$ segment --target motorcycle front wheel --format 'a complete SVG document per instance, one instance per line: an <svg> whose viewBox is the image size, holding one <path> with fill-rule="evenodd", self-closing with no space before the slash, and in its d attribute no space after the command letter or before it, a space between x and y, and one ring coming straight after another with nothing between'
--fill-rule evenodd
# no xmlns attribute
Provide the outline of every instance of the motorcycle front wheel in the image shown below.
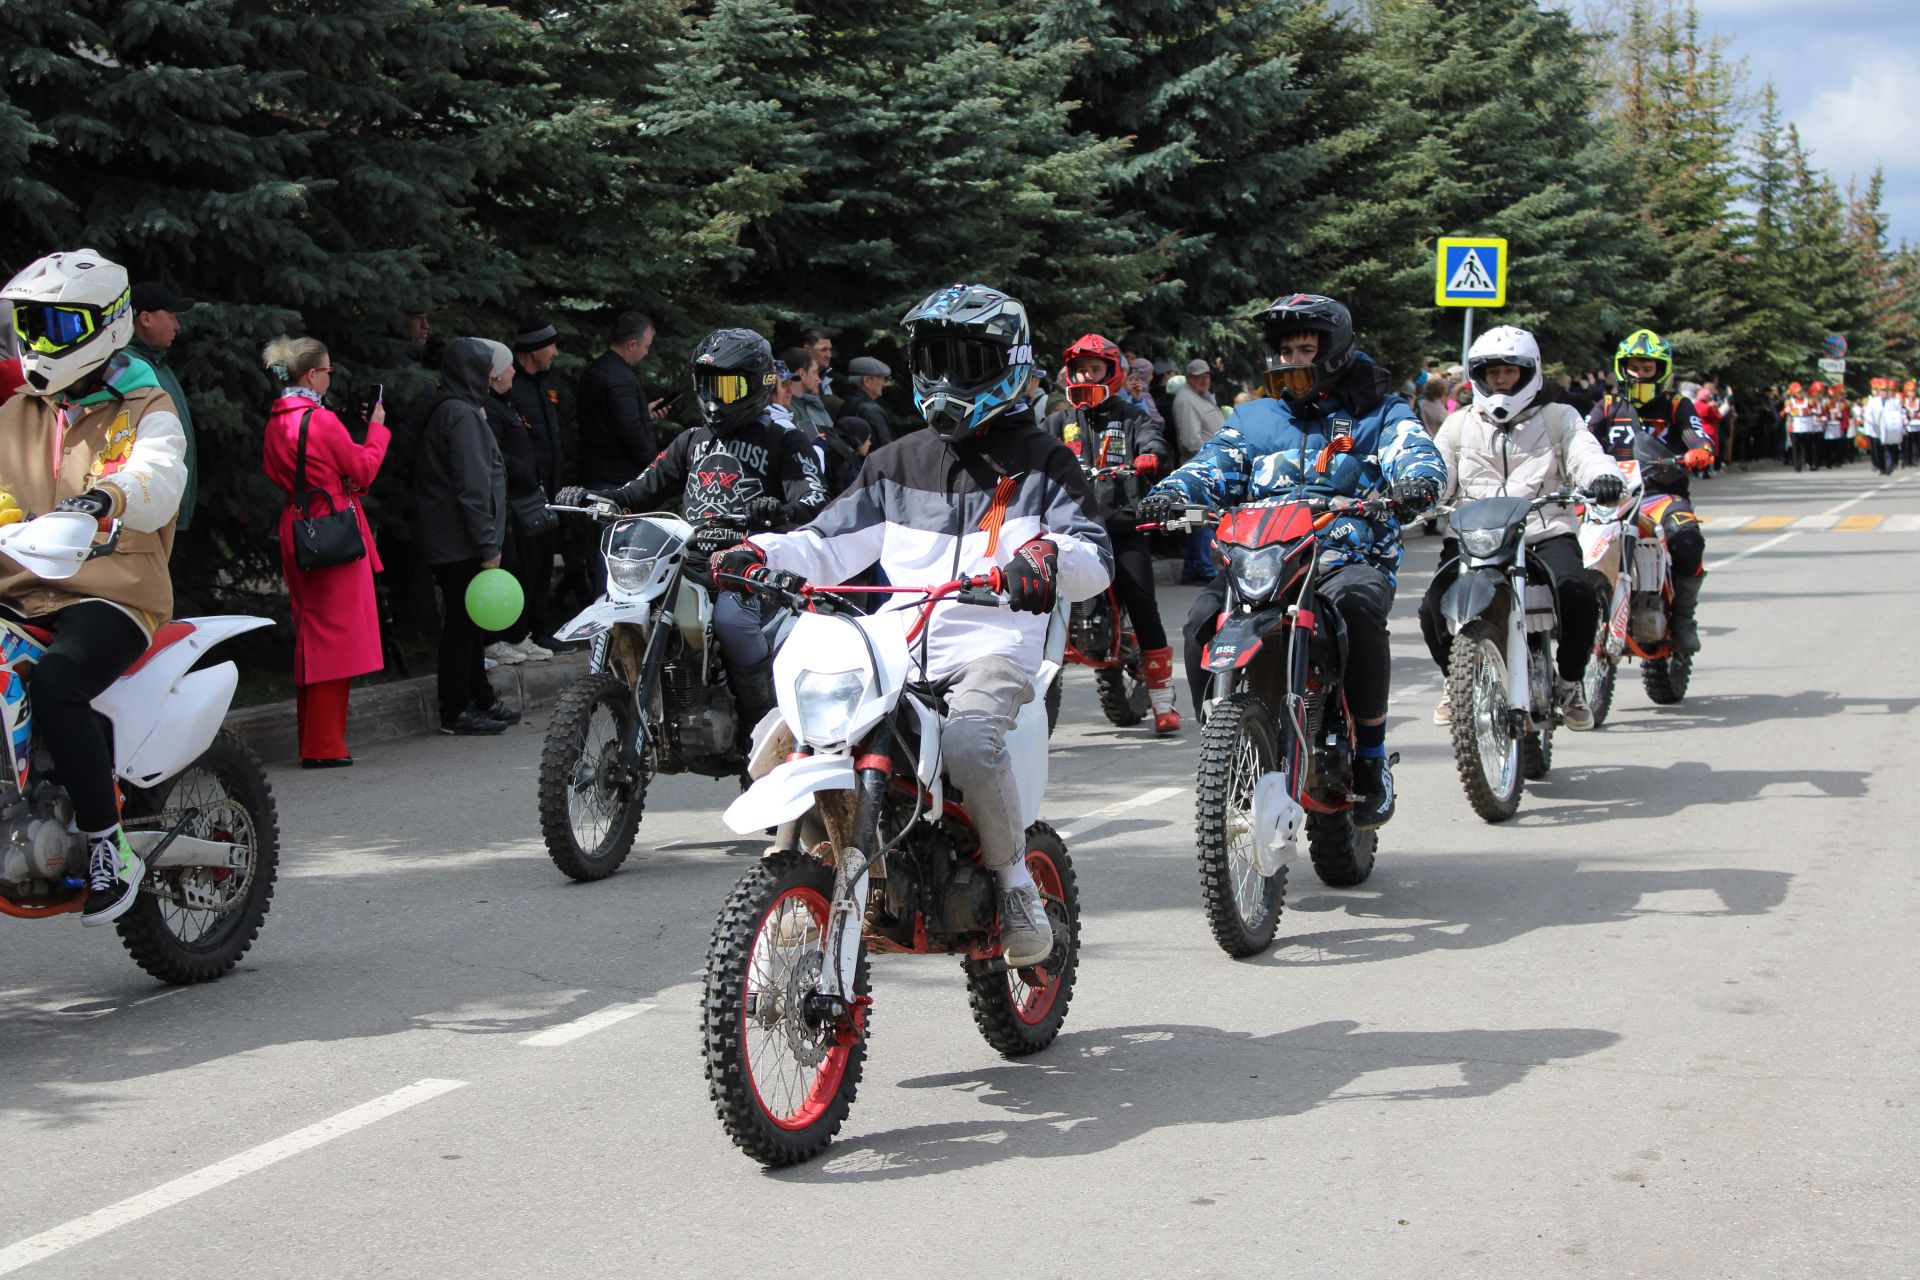
<svg viewBox="0 0 1920 1280"><path fill-rule="evenodd" d="M623 750L634 730L632 692L619 677L605 672L583 678L564 693L554 708L541 757L538 782L538 808L543 839L551 859L563 873L580 883L610 876L628 857L642 816L649 777L644 761L636 768L622 763Z"/></svg>
<svg viewBox="0 0 1920 1280"><path fill-rule="evenodd" d="M1643 663L1643 686L1649 699L1659 705L1676 705L1684 699L1689 685L1692 659L1691 655L1673 654L1666 658Z"/></svg>
<svg viewBox="0 0 1920 1280"><path fill-rule="evenodd" d="M1448 689L1453 710L1450 731L1457 771L1470 804L1478 816L1490 823L1504 822L1516 814L1524 785L1520 740L1512 733L1508 715L1507 670L1500 638L1486 621L1476 620L1467 624L1453 639L1449 658Z"/></svg>
<svg viewBox="0 0 1920 1280"><path fill-rule="evenodd" d="M1596 730L1603 725L1610 711L1618 676L1619 659L1597 651L1590 659L1584 678L1586 697L1593 716L1593 726Z"/></svg>
<svg viewBox="0 0 1920 1280"><path fill-rule="evenodd" d="M835 875L822 862L795 852L767 857L739 880L723 908L710 941L702 1002L706 1072L711 1097L725 1131L743 1152L766 1166L779 1167L807 1160L826 1148L847 1117L863 1072L866 1032L818 1016L816 986L824 965L824 942ZM854 987L857 998L870 991L865 944L861 944Z"/></svg>
<svg viewBox="0 0 1920 1280"><path fill-rule="evenodd" d="M1000 959L967 960L963 963L972 1013L978 1030L991 1047L1008 1058L1024 1057L1047 1048L1057 1036L1067 1014L1078 970L1080 914L1076 877L1064 843L1048 823L1036 823L1027 830L1027 863L1042 897L1055 942L1051 956L1039 965L1013 971Z"/></svg>
<svg viewBox="0 0 1920 1280"><path fill-rule="evenodd" d="M1355 827L1350 809L1330 814L1315 813L1308 816L1307 827L1310 854L1317 876L1329 887L1343 888L1357 886L1369 878L1375 866L1378 830L1363 830Z"/></svg>
<svg viewBox="0 0 1920 1280"><path fill-rule="evenodd" d="M1283 864L1272 876L1260 875L1253 846L1253 795L1260 776L1275 769L1279 756L1278 734L1267 711L1250 692L1241 691L1217 702L1204 725L1197 772L1196 833L1203 907L1216 942L1230 956L1241 958L1264 952L1273 941L1283 909L1287 870Z"/></svg>
<svg viewBox="0 0 1920 1280"><path fill-rule="evenodd" d="M129 791L124 813L129 828L170 830L193 810L181 834L236 845L245 849L241 866L168 868L149 872L137 901L115 924L120 938L136 963L155 979L178 985L211 981L230 971L253 945L272 902L278 865L277 813L269 781L257 757L236 734L223 730L193 765L172 780L148 791Z"/></svg>

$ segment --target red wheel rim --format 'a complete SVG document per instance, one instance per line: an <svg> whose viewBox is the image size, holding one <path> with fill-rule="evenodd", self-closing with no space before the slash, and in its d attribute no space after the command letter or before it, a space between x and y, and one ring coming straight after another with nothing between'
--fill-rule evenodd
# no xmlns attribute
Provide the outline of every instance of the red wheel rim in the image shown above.
<svg viewBox="0 0 1920 1280"><path fill-rule="evenodd" d="M1061 974L1048 975L1036 967L1008 971L1009 992L1014 1013L1024 1023L1036 1025L1046 1021L1059 995ZM1062 908L1057 916L1049 910L1049 918L1056 931L1069 926L1065 920L1063 882L1057 865L1045 850L1030 850L1027 854L1028 866L1046 904Z"/></svg>
<svg viewBox="0 0 1920 1280"><path fill-rule="evenodd" d="M742 1006L741 1041L746 1080L762 1113L778 1128L800 1131L818 1121L835 1099L845 1073L853 1046L832 1044L830 1034L806 1033L805 1038L825 1041L818 1061L810 1064L797 1057L790 1033L797 1027L804 1033L797 998L803 984L795 981L794 966L804 958L809 945L817 952L829 914L829 902L815 889L794 886L782 892L769 906L756 931ZM779 1001L780 1013L776 1024L753 1016L766 997ZM778 934L798 930L797 946L783 943ZM758 1064L769 1068L764 1088Z"/></svg>

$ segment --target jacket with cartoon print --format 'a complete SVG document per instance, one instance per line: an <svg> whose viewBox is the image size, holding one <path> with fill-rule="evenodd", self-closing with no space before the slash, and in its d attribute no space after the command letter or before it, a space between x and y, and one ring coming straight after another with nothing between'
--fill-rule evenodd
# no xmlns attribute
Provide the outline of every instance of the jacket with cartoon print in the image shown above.
<svg viewBox="0 0 1920 1280"><path fill-rule="evenodd" d="M1225 427L1152 491L1219 508L1280 497L1361 497L1406 480L1425 479L1442 489L1447 479L1447 467L1407 399L1390 392L1390 374L1361 354L1337 384L1308 405L1296 407L1280 399L1258 399L1239 406ZM1351 563L1370 563L1394 582L1402 555L1401 527L1391 516L1371 519L1345 518L1333 522L1325 533L1319 562L1327 570Z"/></svg>

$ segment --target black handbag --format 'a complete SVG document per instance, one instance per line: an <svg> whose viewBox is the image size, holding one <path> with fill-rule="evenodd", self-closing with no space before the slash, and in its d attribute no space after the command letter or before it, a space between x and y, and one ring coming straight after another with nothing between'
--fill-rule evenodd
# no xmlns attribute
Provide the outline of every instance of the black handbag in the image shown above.
<svg viewBox="0 0 1920 1280"><path fill-rule="evenodd" d="M366 548L355 505L349 497L343 510L332 494L317 487L309 489L306 478L306 455L309 424L314 411L309 407L302 419L298 435L295 487L297 507L292 525L295 564L303 571L311 571L348 564L365 558ZM315 494L325 498L330 509L326 515L310 516L308 512Z"/></svg>
<svg viewBox="0 0 1920 1280"><path fill-rule="evenodd" d="M509 500L511 515L522 534L529 538L540 538L556 530L560 523L558 514L547 509L549 499L543 487L537 487L532 494Z"/></svg>

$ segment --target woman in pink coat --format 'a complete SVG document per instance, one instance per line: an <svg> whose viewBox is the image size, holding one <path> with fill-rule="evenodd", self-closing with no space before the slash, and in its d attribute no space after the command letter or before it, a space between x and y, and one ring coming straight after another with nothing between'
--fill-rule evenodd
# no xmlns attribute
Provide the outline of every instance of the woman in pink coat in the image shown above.
<svg viewBox="0 0 1920 1280"><path fill-rule="evenodd" d="M353 677L380 670L384 665L373 577L381 566L359 497L368 491L384 459L392 436L384 424L384 404L375 407L364 444L355 443L342 421L321 403L333 372L326 347L313 338L273 340L262 353L269 372L285 387L271 410L264 441L264 473L289 497L278 524L282 566L289 590L295 634L294 666L302 765L311 768L351 766L345 738L350 686ZM302 420L308 413L305 486L328 494L336 510L353 500L367 557L337 566L309 571L298 568L293 551L297 450ZM308 516L323 516L330 510L327 499L315 496L309 501Z"/></svg>

